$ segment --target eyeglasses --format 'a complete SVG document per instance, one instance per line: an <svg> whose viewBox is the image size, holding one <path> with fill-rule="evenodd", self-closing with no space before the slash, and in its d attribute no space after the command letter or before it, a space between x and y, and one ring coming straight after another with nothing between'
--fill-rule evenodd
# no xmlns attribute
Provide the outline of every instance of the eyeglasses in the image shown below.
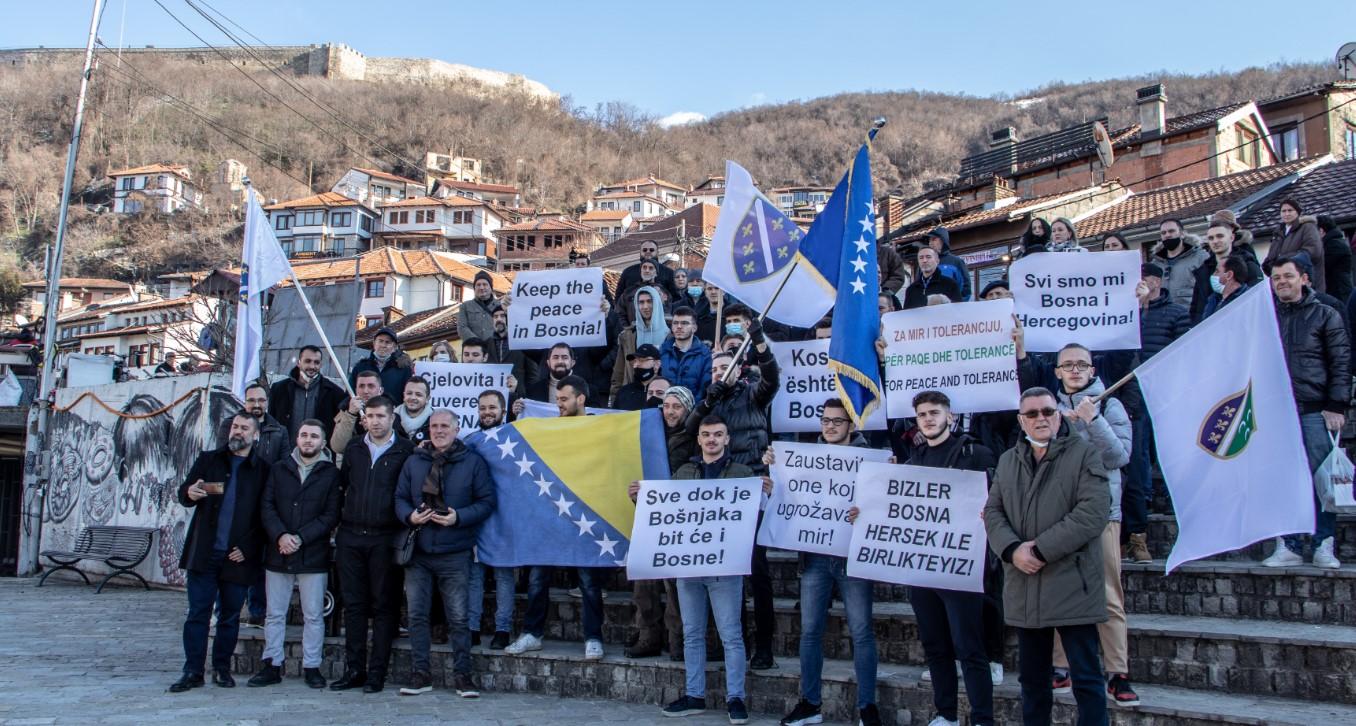
<svg viewBox="0 0 1356 726"><path fill-rule="evenodd" d="M850 423L850 419L839 417L821 417L820 421L822 425L841 426Z"/></svg>
<svg viewBox="0 0 1356 726"><path fill-rule="evenodd" d="M1060 364L1056 367L1065 372L1084 372L1092 368L1091 363L1080 361L1075 362L1068 362Z"/></svg>
<svg viewBox="0 0 1356 726"><path fill-rule="evenodd" d="M1026 411L1022 411L1019 415L1029 420L1034 420L1038 418L1050 418L1055 416L1059 411L1054 408L1043 408Z"/></svg>

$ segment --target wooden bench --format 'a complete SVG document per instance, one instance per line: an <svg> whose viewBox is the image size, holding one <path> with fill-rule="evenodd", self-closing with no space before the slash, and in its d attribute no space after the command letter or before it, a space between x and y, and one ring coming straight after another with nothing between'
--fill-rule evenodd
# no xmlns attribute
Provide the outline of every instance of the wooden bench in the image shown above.
<svg viewBox="0 0 1356 726"><path fill-rule="evenodd" d="M73 550L49 550L39 553L57 566L46 571L38 583L39 588L51 574L60 570L68 570L78 573L87 584L92 584L84 572L73 566L83 560L101 561L114 570L99 583L95 593L100 593L109 580L120 575L130 575L141 581L146 590L150 590L148 582L134 570L150 553L156 528L146 527L107 526L88 526L81 532Z"/></svg>

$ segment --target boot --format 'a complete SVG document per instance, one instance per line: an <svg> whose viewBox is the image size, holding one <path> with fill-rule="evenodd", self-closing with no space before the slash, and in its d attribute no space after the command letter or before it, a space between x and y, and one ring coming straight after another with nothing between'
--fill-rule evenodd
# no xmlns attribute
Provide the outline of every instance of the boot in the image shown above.
<svg viewBox="0 0 1356 726"><path fill-rule="evenodd" d="M1129 535L1129 559L1135 563L1148 563L1152 561L1152 556L1147 546L1147 535L1144 533L1132 534Z"/></svg>
<svg viewBox="0 0 1356 726"><path fill-rule="evenodd" d="M281 683L282 679L279 666L273 664L265 660L263 665L258 673L247 681L247 687L262 687Z"/></svg>

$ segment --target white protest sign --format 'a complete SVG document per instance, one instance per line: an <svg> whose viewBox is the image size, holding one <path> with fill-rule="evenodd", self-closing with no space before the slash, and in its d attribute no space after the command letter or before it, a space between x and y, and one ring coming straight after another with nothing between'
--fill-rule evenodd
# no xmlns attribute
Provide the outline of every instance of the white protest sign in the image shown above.
<svg viewBox="0 0 1356 726"><path fill-rule="evenodd" d="M757 537L757 544L784 549L847 557L853 526L846 521L847 511L853 504L858 469L864 461L887 462L891 455L891 451L858 447L773 441L775 459L770 471L774 484Z"/></svg>
<svg viewBox="0 0 1356 726"><path fill-rule="evenodd" d="M855 502L861 513L854 524L846 574L868 580L959 591L982 592L987 540L980 514L987 499L986 476L983 472L863 462L858 475L859 493Z"/></svg>
<svg viewBox="0 0 1356 726"><path fill-rule="evenodd" d="M479 394L488 389L498 390L507 400L509 387L506 382L512 371L512 364L478 364L417 361L415 365L415 374L423 377L429 382L430 390L429 406L434 409L448 409L453 411L457 417L460 427L459 437L463 437L478 429L478 412Z"/></svg>
<svg viewBox="0 0 1356 726"><path fill-rule="evenodd" d="M771 405L773 431L777 433L790 432L819 432L821 428L819 420L826 400L838 397L836 380L828 366L829 339L818 339L804 342L768 343L778 363L781 383ZM867 420L865 430L884 430L888 427L885 409L878 406Z"/></svg>
<svg viewBox="0 0 1356 726"><path fill-rule="evenodd" d="M749 574L762 482L760 478L700 480L641 480L627 560L627 577L632 580L739 575Z"/></svg>
<svg viewBox="0 0 1356 726"><path fill-rule="evenodd" d="M1011 264L1009 276L1016 312L1024 329L1026 350L1033 352L1053 352L1074 341L1094 350L1140 349L1139 306L1134 291L1140 279L1141 257L1135 250L1081 254L1063 253L1039 253L1026 256Z"/></svg>
<svg viewBox="0 0 1356 726"><path fill-rule="evenodd" d="M521 399L524 405L522 413L517 416L517 419L549 417L559 417L559 407L554 403L548 403L527 399ZM624 411L602 408L586 407L585 415L601 415L624 412Z"/></svg>
<svg viewBox="0 0 1356 726"><path fill-rule="evenodd" d="M601 268L571 268L559 270L517 272L514 278L508 315L509 343L511 349L545 349L561 341L577 348L606 345L606 318L601 306L605 290Z"/></svg>
<svg viewBox="0 0 1356 726"><path fill-rule="evenodd" d="M1012 339L1012 300L996 300L931 306L889 313L882 317L883 333L887 346L884 364L884 382L889 416L894 418L913 417L913 395L926 390L938 390L949 396L953 413L966 413L1016 409L1020 396L1014 343Z"/></svg>

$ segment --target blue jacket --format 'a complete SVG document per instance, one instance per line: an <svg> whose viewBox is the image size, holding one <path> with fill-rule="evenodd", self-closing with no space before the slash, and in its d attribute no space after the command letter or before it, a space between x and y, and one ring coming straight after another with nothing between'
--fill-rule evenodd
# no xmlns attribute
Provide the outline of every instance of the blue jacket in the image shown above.
<svg viewBox="0 0 1356 726"><path fill-rule="evenodd" d="M971 301L971 290L969 270L965 262L951 251L949 230L944 226L939 226L930 231L929 236L935 236L942 240L942 249L939 255L939 269L952 279L956 281L960 289L961 301Z"/></svg>
<svg viewBox="0 0 1356 726"><path fill-rule="evenodd" d="M402 350L397 349L388 359L384 366L378 363L375 355L371 353L354 364L350 377L350 384L355 386L358 373L365 371L372 371L378 374L382 382L384 395L399 403L403 397L404 386L413 373L413 363L410 357ZM346 398L340 409L349 405Z"/></svg>
<svg viewBox="0 0 1356 726"><path fill-rule="evenodd" d="M488 466L481 456L458 440L453 445L449 459L442 469L442 500L457 513L457 518L453 526L441 526L429 521L421 528L416 541L416 550L430 554L455 553L471 549L475 545L480 525L496 508L496 491ZM397 516L404 525L409 526L409 517L424 502L423 485L433 462L433 451L420 447L409 456L400 474L396 489L395 508Z"/></svg>
<svg viewBox="0 0 1356 726"><path fill-rule="evenodd" d="M711 349L694 335L692 343L686 352L678 350L671 335L660 347L662 376L676 386L683 386L692 391L696 402L700 402L704 393L705 384L710 381L712 366L712 356Z"/></svg>

